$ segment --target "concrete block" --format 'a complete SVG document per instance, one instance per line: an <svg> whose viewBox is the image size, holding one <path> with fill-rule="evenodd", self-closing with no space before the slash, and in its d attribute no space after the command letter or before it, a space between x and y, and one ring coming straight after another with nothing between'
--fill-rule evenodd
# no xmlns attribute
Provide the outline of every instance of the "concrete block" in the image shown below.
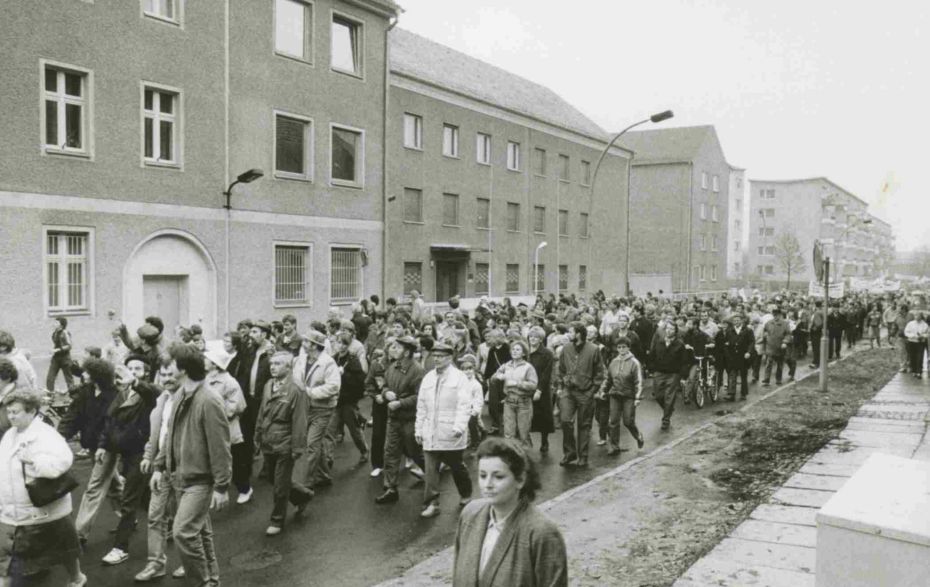
<svg viewBox="0 0 930 587"><path fill-rule="evenodd" d="M915 449L922 439L923 433L889 433L873 431L866 431L846 430L840 434L840 439L849 441L857 446L863 447L884 448L888 448Z"/></svg>
<svg viewBox="0 0 930 587"><path fill-rule="evenodd" d="M714 556L715 551L696 563L674 583L672 587L741 587L745 586L772 587L814 587L814 575L810 573L793 571L763 566L739 564L726 559L721 556Z"/></svg>
<svg viewBox="0 0 930 587"><path fill-rule="evenodd" d="M803 473L797 473L785 482L784 487L804 489L813 489L825 491L837 491L845 482L846 478L828 475L814 475Z"/></svg>
<svg viewBox="0 0 930 587"><path fill-rule="evenodd" d="M816 523L816 518L817 510L809 507L802 507L771 504L762 504L755 509L750 515L751 519L815 527Z"/></svg>
<svg viewBox="0 0 930 587"><path fill-rule="evenodd" d="M775 503L785 505L790 505L817 508L822 507L832 496L834 492L830 491L782 487L773 494L771 500Z"/></svg>
<svg viewBox="0 0 930 587"><path fill-rule="evenodd" d="M766 567L781 569L802 573L813 573L816 566L816 560L815 549L791 545L769 543L731 538L726 538L720 544L715 551L722 559L753 568Z"/></svg>
<svg viewBox="0 0 930 587"><path fill-rule="evenodd" d="M850 477L859 469L858 465L819 463L809 460L806 464L802 466L799 472L815 475L828 475L846 478Z"/></svg>
<svg viewBox="0 0 930 587"><path fill-rule="evenodd" d="M757 541L800 546L812 548L816 547L816 528L808 526L750 519L743 522L731 533L731 537Z"/></svg>

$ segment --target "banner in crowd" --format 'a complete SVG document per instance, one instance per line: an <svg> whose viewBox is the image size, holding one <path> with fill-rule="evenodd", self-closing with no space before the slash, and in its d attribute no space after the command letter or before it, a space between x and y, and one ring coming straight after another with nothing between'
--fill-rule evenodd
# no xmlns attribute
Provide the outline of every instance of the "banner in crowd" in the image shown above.
<svg viewBox="0 0 930 587"><path fill-rule="evenodd" d="M845 284L841 283L830 283L829 297L832 299L838 299L844 297L845 293ZM822 284L811 281L809 285L809 296L824 298L824 288Z"/></svg>
<svg viewBox="0 0 930 587"><path fill-rule="evenodd" d="M850 290L858 292L867 292L873 294L881 294L895 292L901 290L901 285L899 281L887 281L882 278L871 280L854 277L850 277Z"/></svg>

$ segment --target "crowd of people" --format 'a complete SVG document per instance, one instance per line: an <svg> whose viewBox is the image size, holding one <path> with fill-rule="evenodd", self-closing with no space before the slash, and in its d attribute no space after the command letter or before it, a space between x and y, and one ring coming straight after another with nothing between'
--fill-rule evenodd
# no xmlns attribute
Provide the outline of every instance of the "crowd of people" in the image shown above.
<svg viewBox="0 0 930 587"><path fill-rule="evenodd" d="M690 298L541 295L530 305L484 299L467 312L456 296L438 313L414 291L404 303L374 295L352 306L350 316L337 309L300 329L294 314L275 320L242 320L220 340L208 341L198 324L167 333L160 317L150 316L133 333L121 325L103 347L87 346L78 362L66 318L57 318L45 391L40 389L28 354L17 348L13 335L0 330L0 557L0 575L15 579L64 564L73 586L87 583L78 562L103 501L109 501L120 520L103 564L125 563L140 512L147 512L147 560L134 579L149 582L169 573L166 542L173 539L181 563L171 574L201 586L220 584L210 511L226 508L232 486L237 506L253 501L253 484L262 478L273 487L266 536L281 534L289 515L301 516L319 488L333 485L334 447L347 434L358 451L358 464L368 464L384 488L375 502L387 506L399 501L399 478L407 473L423 480L422 518L439 515L441 474L450 472L461 506L455 577L483 578L488 564L501 565L492 543L515 511L534 553L518 553L508 572L539 563L558 585L567 582L564 546L558 531L529 505L539 485L534 462L550 451L549 435L561 429L561 467L588 467L592 440L611 457L624 451L620 428L626 428L638 450L646 443L635 416L648 382L661 411L661 430L669 430L676 407L690 401L694 382L705 377L731 401L746 400L752 385L789 382L811 349L811 368L820 367L819 340L826 329L830 361L861 340L899 347L903 370L922 376L929 326L908 296L856 294L831 302L824 322L822 301L796 293ZM93 459L93 468L74 520L69 492L42 506L30 500L33 484L66 478L74 456ZM71 402L58 423L46 417L42 392L53 391L61 373ZM477 458L479 488L486 499L471 505L474 489L468 461ZM75 456L64 441L74 439L81 445ZM522 584L517 578L500 576L498 584Z"/></svg>

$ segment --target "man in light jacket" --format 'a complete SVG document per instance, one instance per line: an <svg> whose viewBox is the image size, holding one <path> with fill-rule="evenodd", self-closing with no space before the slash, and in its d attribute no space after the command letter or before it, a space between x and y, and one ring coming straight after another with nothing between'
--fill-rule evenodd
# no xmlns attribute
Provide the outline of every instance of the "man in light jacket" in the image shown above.
<svg viewBox="0 0 930 587"><path fill-rule="evenodd" d="M770 383L773 361L775 364L775 379L776 385L781 385L784 363L792 338L788 323L784 319L783 311L779 308L772 311L773 318L763 326L762 344L766 359L765 372L762 385L767 387Z"/></svg>
<svg viewBox="0 0 930 587"><path fill-rule="evenodd" d="M333 439L330 433L330 422L335 410L341 385L341 377L339 369L332 357L326 353L327 337L321 332L311 329L304 338L303 351L297 358L293 372L293 378L298 387L306 393L309 398L306 471L297 473L297 478L307 487L331 485L332 481L330 472L331 466Z"/></svg>
<svg viewBox="0 0 930 587"><path fill-rule="evenodd" d="M422 518L430 518L439 515L439 466L444 462L451 470L453 479L460 496L460 505L467 503L472 495L472 486L468 470L463 460L464 451L468 444L468 427L473 400L470 390L471 383L465 374L452 365L453 348L443 342L435 343L432 353L437 366L423 377L419 389L414 430L416 441L423 446L425 465L424 509L421 513Z"/></svg>

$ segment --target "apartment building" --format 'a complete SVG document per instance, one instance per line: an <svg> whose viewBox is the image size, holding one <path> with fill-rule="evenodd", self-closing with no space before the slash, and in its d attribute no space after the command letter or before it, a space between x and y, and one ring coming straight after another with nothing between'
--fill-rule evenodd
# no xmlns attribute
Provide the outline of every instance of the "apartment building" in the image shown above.
<svg viewBox="0 0 930 587"><path fill-rule="evenodd" d="M617 147L603 160L594 188L594 165L606 144L604 131L551 90L399 28L390 34L391 89L389 94L386 235L386 292L389 296L419 290L429 301L444 301L456 294L468 299L481 296L525 296L540 292L620 293L624 290L629 152Z"/></svg>
<svg viewBox="0 0 930 587"><path fill-rule="evenodd" d="M391 0L269 0L243 3L189 2L178 0L27 2L8 12L0 27L5 106L0 118L7 139L0 146L0 227L5 247L0 255L14 285L3 292L4 327L18 334L18 344L41 354L47 348L52 316L68 316L77 347L104 342L120 320L135 328L147 314L161 315L168 327L201 323L208 337L217 337L240 318L295 313L302 324L325 309L382 289L381 259L383 230L383 145L387 28L399 9ZM227 211L224 192L242 173L262 169L262 178L232 186Z"/></svg>
<svg viewBox="0 0 930 587"><path fill-rule="evenodd" d="M731 166L727 163L715 128L709 125L630 132L621 139L622 145L634 152L631 171L631 209L630 242L631 288L635 294L642 295L648 291L681 292L711 291L724 289L728 286L726 274L729 248L729 199Z"/></svg>
<svg viewBox="0 0 930 587"><path fill-rule="evenodd" d="M806 283L813 278L812 252L815 241L819 241L825 246L824 253L831 258L831 279L853 277L876 277L880 274L879 257L879 245L893 248L890 226L870 215L865 201L825 177L785 180L750 180L749 257L748 265L756 280L782 282L787 278L786 251L792 250L784 244L796 238L801 262L790 263L792 283Z"/></svg>
<svg viewBox="0 0 930 587"><path fill-rule="evenodd" d="M727 249L727 277L732 281L741 281L745 274L744 256L746 249L747 236L745 232L748 208L746 204L747 186L745 180L745 169L730 165L728 201L729 217L726 243Z"/></svg>

